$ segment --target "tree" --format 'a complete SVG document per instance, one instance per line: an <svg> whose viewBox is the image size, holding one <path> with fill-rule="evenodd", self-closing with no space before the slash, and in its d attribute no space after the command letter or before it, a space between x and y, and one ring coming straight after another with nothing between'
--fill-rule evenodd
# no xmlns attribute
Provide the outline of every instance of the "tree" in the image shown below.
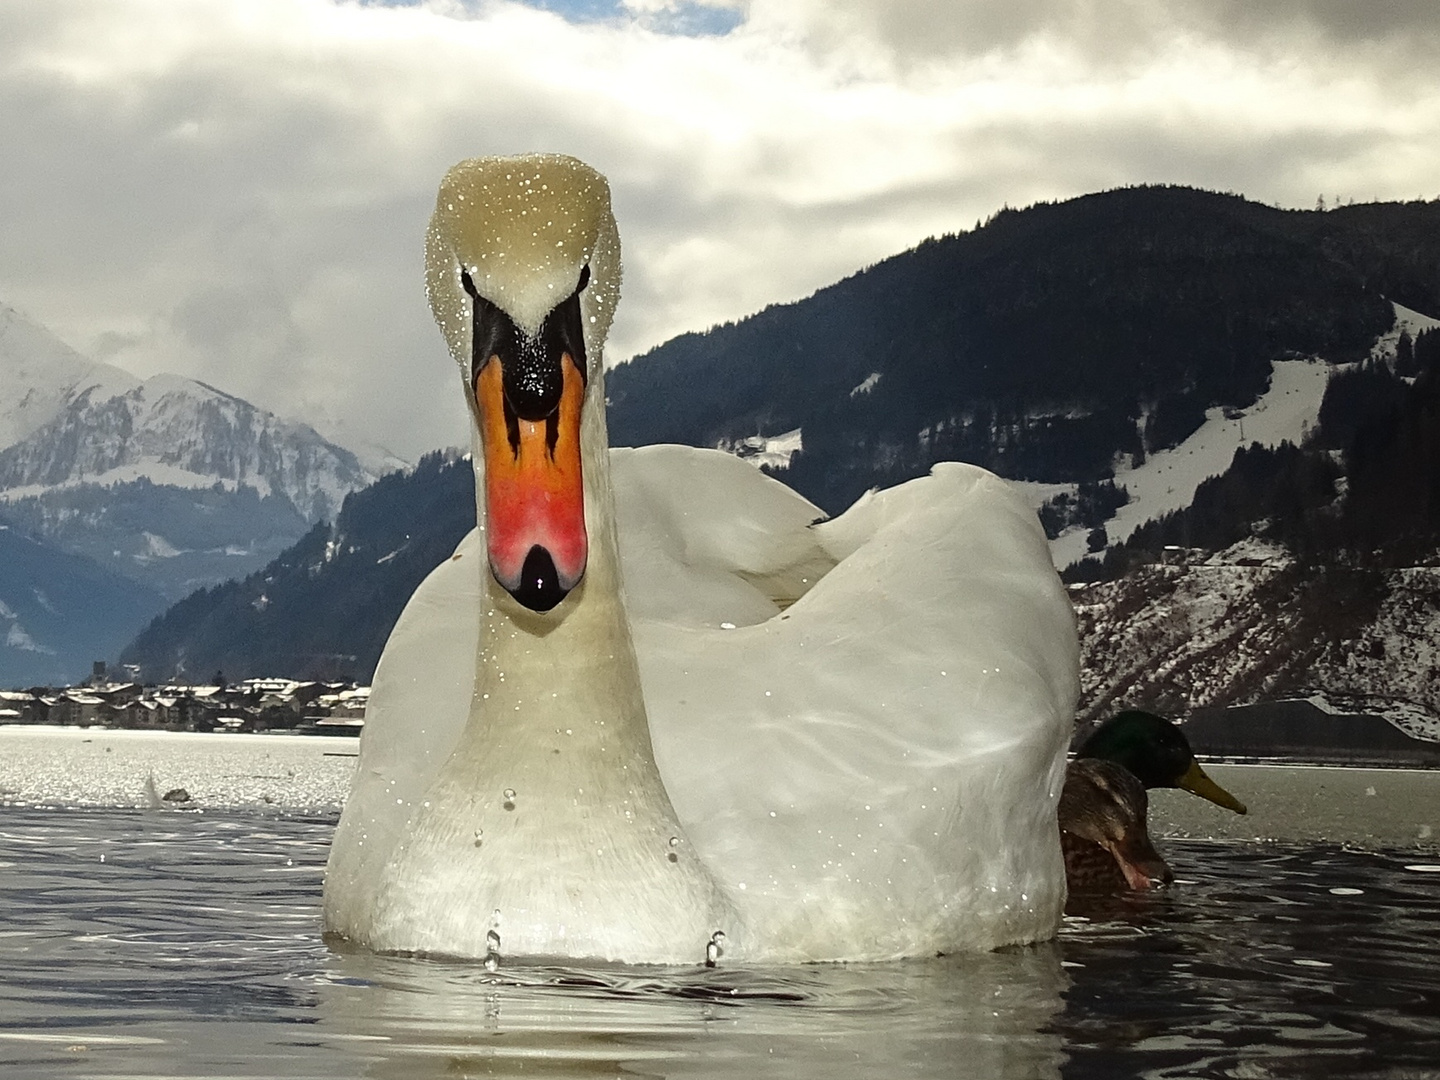
<svg viewBox="0 0 1440 1080"><path fill-rule="evenodd" d="M1396 344L1395 374L1403 376L1414 376L1418 374L1413 342L1407 330L1402 329Z"/></svg>

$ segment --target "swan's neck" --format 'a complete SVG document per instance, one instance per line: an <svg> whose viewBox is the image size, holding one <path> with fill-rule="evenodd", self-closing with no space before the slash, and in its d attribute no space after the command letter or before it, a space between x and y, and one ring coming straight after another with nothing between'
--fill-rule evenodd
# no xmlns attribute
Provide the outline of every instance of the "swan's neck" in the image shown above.
<svg viewBox="0 0 1440 1080"><path fill-rule="evenodd" d="M622 602L604 421L596 386L581 428L590 555L584 579L558 607L543 616L521 607L493 578L482 559L476 569L485 579L474 695L466 729L424 800L386 893L384 921L425 928L407 937L422 951L430 939L472 954L485 955L485 921L473 913L495 911L503 952L664 962L702 961L711 932L736 930L731 907L684 837L653 758L637 663Z"/></svg>
<svg viewBox="0 0 1440 1080"><path fill-rule="evenodd" d="M475 697L461 750L484 755L486 771L501 785L498 793L475 792L483 800L492 794L502 802L541 797L585 800L647 798L645 789L653 787L669 809L652 753L637 663L622 598L604 416L592 389L581 432L589 558L583 582L554 611L539 615L518 604L481 564L486 596L476 660ZM481 529L485 528L483 498L477 511ZM517 791L516 800L503 797L506 789ZM477 475L477 493L484 490L483 479Z"/></svg>

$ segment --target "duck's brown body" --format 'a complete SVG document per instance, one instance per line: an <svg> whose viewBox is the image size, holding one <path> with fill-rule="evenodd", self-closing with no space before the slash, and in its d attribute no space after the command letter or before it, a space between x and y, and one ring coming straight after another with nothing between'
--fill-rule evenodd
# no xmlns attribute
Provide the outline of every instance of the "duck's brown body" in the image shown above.
<svg viewBox="0 0 1440 1080"><path fill-rule="evenodd" d="M1070 763L1059 805L1059 828L1068 888L1071 893L1088 892L1142 891L1172 880L1171 870L1152 844L1146 824L1148 800L1143 784L1123 767L1107 760L1080 758Z"/></svg>

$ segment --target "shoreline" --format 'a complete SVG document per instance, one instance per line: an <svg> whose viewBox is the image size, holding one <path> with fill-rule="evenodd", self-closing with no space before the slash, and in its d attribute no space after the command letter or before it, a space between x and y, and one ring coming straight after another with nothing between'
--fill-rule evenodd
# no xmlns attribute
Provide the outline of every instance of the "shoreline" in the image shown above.
<svg viewBox="0 0 1440 1080"><path fill-rule="evenodd" d="M181 787L191 799L162 809L248 809L340 813L356 769L357 740L351 736L298 736L281 733L176 732L97 728L0 725L0 804L31 807L155 808L157 795ZM1371 848L1401 846L1440 848L1440 769L1273 762L1230 762L1206 759L1205 770L1250 807L1247 816L1233 814L1185 792L1160 789L1150 792L1150 828L1156 838L1332 843Z"/></svg>
<svg viewBox="0 0 1440 1080"><path fill-rule="evenodd" d="M0 802L11 806L151 808L158 794L182 788L190 799L174 802L173 808L251 808L336 813L342 808L354 774L357 744L353 736L299 736L281 733L182 732L41 725L0 725Z"/></svg>

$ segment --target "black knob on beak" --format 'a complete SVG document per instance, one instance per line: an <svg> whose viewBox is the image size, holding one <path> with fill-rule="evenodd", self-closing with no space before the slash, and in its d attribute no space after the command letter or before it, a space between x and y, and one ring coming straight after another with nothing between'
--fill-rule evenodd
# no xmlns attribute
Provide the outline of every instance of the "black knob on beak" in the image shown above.
<svg viewBox="0 0 1440 1080"><path fill-rule="evenodd" d="M521 571L519 584L509 592L519 603L536 612L546 612L556 606L569 592L560 585L557 569L551 555L543 546L535 545L528 552Z"/></svg>

